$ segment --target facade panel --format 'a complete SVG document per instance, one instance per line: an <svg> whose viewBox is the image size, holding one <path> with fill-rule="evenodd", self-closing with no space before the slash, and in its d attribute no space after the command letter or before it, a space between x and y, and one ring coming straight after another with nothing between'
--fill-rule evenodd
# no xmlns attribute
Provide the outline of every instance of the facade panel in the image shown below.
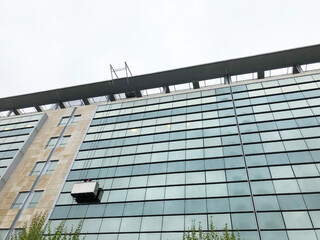
<svg viewBox="0 0 320 240"><path fill-rule="evenodd" d="M66 225L71 225L83 220L82 233L89 239L181 239L184 230L191 226L192 220L201 221L203 229L208 229L211 217L218 231L223 229L227 223L231 229L238 230L244 239L295 239L303 233L311 239L317 239L319 218L320 162L320 74L312 74L229 86L213 89L197 90L138 100L105 104L98 107L50 218L55 225L67 218ZM74 183L88 180L100 182L101 190L101 203L77 204L69 194Z"/></svg>
<svg viewBox="0 0 320 240"><path fill-rule="evenodd" d="M0 108L12 114L22 114L21 108L32 107L38 111L43 111L48 103L55 110L0 119L0 239L9 239L9 234L20 228L38 212L47 213L53 229L63 221L68 228L82 222L81 233L88 240L155 240L182 239L183 233L194 222L201 222L202 230L207 231L211 220L218 232L222 233L225 226L240 233L242 240L298 240L303 239L320 240L320 71L302 72L303 68L296 63L307 64L317 62L319 45L304 48L150 74L14 97L0 99ZM267 70L289 66L294 74L263 79ZM260 79L231 83L243 78L240 74L251 75ZM225 84L198 88L210 82L221 82ZM151 96L144 96L159 88L163 93ZM96 103L97 98L107 100L103 103ZM194 89L178 91L187 86Z"/></svg>

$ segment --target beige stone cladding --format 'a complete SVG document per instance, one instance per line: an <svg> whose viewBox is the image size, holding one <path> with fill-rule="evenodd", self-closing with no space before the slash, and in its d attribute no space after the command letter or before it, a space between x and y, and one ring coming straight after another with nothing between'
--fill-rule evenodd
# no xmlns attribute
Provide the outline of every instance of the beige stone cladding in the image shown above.
<svg viewBox="0 0 320 240"><path fill-rule="evenodd" d="M47 111L48 118L30 146L21 161L0 193L0 229L9 229L19 209L10 209L19 192L29 191L36 180L37 176L28 176L37 162L46 161L52 149L44 149L50 138L59 136L63 130L64 126L58 126L62 117L70 116L74 108L68 108L50 111ZM34 190L37 191L44 190L36 208L28 208L24 209L15 227L21 227L24 223L29 221L36 212L49 212L53 206L62 185L81 142L96 109L96 105L91 105L87 106L82 106L77 108L74 114L81 115L78 123L67 126L63 136L72 136L66 146L56 148L49 160L58 160L58 163L53 173L42 175Z"/></svg>

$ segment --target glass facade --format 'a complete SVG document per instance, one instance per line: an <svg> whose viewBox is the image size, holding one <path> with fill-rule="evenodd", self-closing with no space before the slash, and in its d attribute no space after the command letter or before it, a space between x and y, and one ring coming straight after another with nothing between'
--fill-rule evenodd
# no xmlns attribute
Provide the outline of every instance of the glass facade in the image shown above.
<svg viewBox="0 0 320 240"><path fill-rule="evenodd" d="M30 134L37 125L39 121L44 115L38 115L18 117L14 117L0 120L0 180L3 175L14 159L15 157L22 148L30 136Z"/></svg>
<svg viewBox="0 0 320 240"><path fill-rule="evenodd" d="M223 230L226 223L230 229L239 230L241 237L247 240L253 239L272 240L276 239L291 240L309 239L314 240L320 239L320 74L310 75L236 85L224 86L220 88L199 90L165 95L158 97L112 103L99 106L92 121L50 218L54 227L66 218L66 226L76 226L80 220L84 220L81 233L86 235L86 240L139 240L150 239L154 240L181 239L184 230L191 226L192 220L201 221L203 229L207 230L211 216L217 231ZM97 181L102 189L100 203L77 204L70 195L73 184L86 179Z"/></svg>

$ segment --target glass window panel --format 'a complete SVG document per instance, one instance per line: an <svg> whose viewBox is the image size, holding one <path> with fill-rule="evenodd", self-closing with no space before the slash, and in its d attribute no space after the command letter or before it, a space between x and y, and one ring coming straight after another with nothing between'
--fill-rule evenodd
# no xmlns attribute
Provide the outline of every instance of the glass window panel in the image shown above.
<svg viewBox="0 0 320 240"><path fill-rule="evenodd" d="M256 182L252 182L251 185L253 194L274 194L275 192L274 187L272 181L260 181Z"/></svg>
<svg viewBox="0 0 320 240"><path fill-rule="evenodd" d="M233 229L240 229L238 230L245 229L256 229L256 223L255 219L254 214L250 213L243 213L239 214L231 214L232 220Z"/></svg>
<svg viewBox="0 0 320 240"><path fill-rule="evenodd" d="M22 192L18 193L18 194L13 204L12 203L11 209L16 209L20 208L28 194L28 192Z"/></svg>
<svg viewBox="0 0 320 240"><path fill-rule="evenodd" d="M141 227L141 231L160 231L161 229L162 221L162 217L143 217L142 220Z"/></svg>
<svg viewBox="0 0 320 240"><path fill-rule="evenodd" d="M304 194L303 196L308 209L319 209L320 207L320 194Z"/></svg>
<svg viewBox="0 0 320 240"><path fill-rule="evenodd" d="M298 240L305 239L312 240L316 240L317 238L314 230L298 230L293 231L289 231L287 232L290 240Z"/></svg>
<svg viewBox="0 0 320 240"><path fill-rule="evenodd" d="M302 195L278 195L278 199L280 206L281 210L295 210L306 209L306 207L303 200Z"/></svg>
<svg viewBox="0 0 320 240"><path fill-rule="evenodd" d="M186 182L187 184L192 183L205 183L205 173L203 172L196 172L192 173L186 173Z"/></svg>
<svg viewBox="0 0 320 240"><path fill-rule="evenodd" d="M280 132L274 131L272 132L266 132L260 133L260 134L262 141L266 141L281 140L279 133Z"/></svg>
<svg viewBox="0 0 320 240"><path fill-rule="evenodd" d="M187 161L186 164L186 170L189 171L200 170L204 170L205 168L204 164L204 160L198 160L194 161Z"/></svg>
<svg viewBox="0 0 320 240"><path fill-rule="evenodd" d="M164 210L164 214L183 214L184 212L184 200L172 200L170 201L165 201Z"/></svg>
<svg viewBox="0 0 320 240"><path fill-rule="evenodd" d="M243 157L227 157L229 158L224 158L225 162L226 169L227 168L233 168L244 167L245 165L244 166L244 161Z"/></svg>
<svg viewBox="0 0 320 240"><path fill-rule="evenodd" d="M252 156L246 156L246 161L248 166L256 166L267 165L266 156L264 155L256 155Z"/></svg>
<svg viewBox="0 0 320 240"><path fill-rule="evenodd" d="M186 198L191 198L206 197L206 190L205 185L196 185L194 186L186 186Z"/></svg>
<svg viewBox="0 0 320 240"><path fill-rule="evenodd" d="M207 171L206 174L206 181L209 182L225 182L226 180L225 171Z"/></svg>
<svg viewBox="0 0 320 240"><path fill-rule="evenodd" d="M213 197L222 196L226 196L228 195L227 188L227 184L211 184L206 186L207 193L207 197Z"/></svg>
<svg viewBox="0 0 320 240"><path fill-rule="evenodd" d="M59 219L59 218L63 219L67 218L68 212L69 214L70 206L56 206L53 211L50 217L52 219Z"/></svg>
<svg viewBox="0 0 320 240"><path fill-rule="evenodd" d="M41 170L45 163L46 162L37 162L34 167L30 173L30 176L34 176L39 175Z"/></svg>
<svg viewBox="0 0 320 240"><path fill-rule="evenodd" d="M130 178L114 178L112 185L112 188L127 188L129 184Z"/></svg>
<svg viewBox="0 0 320 240"><path fill-rule="evenodd" d="M101 228L101 230L102 228L104 232L118 232L119 230L120 225L121 221L121 218L104 218L105 219L102 219Z"/></svg>
<svg viewBox="0 0 320 240"><path fill-rule="evenodd" d="M47 149L48 148L52 148L56 143L58 139L58 137L52 137L54 138L50 138L45 148Z"/></svg>
<svg viewBox="0 0 320 240"><path fill-rule="evenodd" d="M252 211L253 209L251 199L250 197L240 197L236 198L230 198L230 205L231 211L235 212L248 211Z"/></svg>
<svg viewBox="0 0 320 240"><path fill-rule="evenodd" d="M307 212L284 212L282 213L285 221L286 227L290 229L301 228L312 228L312 225L309 216Z"/></svg>
<svg viewBox="0 0 320 240"><path fill-rule="evenodd" d="M185 228L190 228L193 222L195 222L196 226L199 226L199 222L200 222L203 230L207 230L208 229L207 224L207 215L186 215L185 218Z"/></svg>
<svg viewBox="0 0 320 240"><path fill-rule="evenodd" d="M131 218L122 218L120 229L119 231L122 232L138 232L140 229L141 221L141 217L133 217ZM128 238L128 240L131 239L133 238Z"/></svg>
<svg viewBox="0 0 320 240"><path fill-rule="evenodd" d="M270 170L272 178L290 178L294 177L294 176L291 166L280 166L276 167L270 167Z"/></svg>
<svg viewBox="0 0 320 240"><path fill-rule="evenodd" d="M185 213L205 213L206 211L206 200L204 199L197 199L193 200L186 200L185 203Z"/></svg>
<svg viewBox="0 0 320 240"><path fill-rule="evenodd" d="M140 233L139 240L151 240L149 239L156 240L160 240L161 234L162 233ZM107 239L109 240L109 238Z"/></svg>
<svg viewBox="0 0 320 240"><path fill-rule="evenodd" d="M93 204L95 205L90 205L89 204L88 209L86 213L86 217L102 217L104 213L104 211L106 207L106 205L104 204Z"/></svg>
<svg viewBox="0 0 320 240"><path fill-rule="evenodd" d="M68 218L83 218L85 216L88 206L89 205L74 205L73 207L72 205L68 215Z"/></svg>
<svg viewBox="0 0 320 240"><path fill-rule="evenodd" d="M167 180L166 184L169 185L181 184L185 184L185 173L179 173L177 174L168 174L167 176Z"/></svg>
<svg viewBox="0 0 320 240"><path fill-rule="evenodd" d="M152 186L165 185L166 175L150 175L148 179L148 186Z"/></svg>
<svg viewBox="0 0 320 240"><path fill-rule="evenodd" d="M163 222L162 231L183 231L184 229L184 216L164 216L163 218Z"/></svg>
<svg viewBox="0 0 320 240"><path fill-rule="evenodd" d="M320 226L320 211L310 211L309 213L314 227L317 228L319 228Z"/></svg>
<svg viewBox="0 0 320 240"><path fill-rule="evenodd" d="M292 167L297 178L298 177L315 176L319 176L319 171L317 169L315 164L306 164L302 165L293 165Z"/></svg>
<svg viewBox="0 0 320 240"><path fill-rule="evenodd" d="M229 195L231 196L242 195L246 195L250 194L249 187L249 186L247 182L242 182L240 183L228 183L228 187Z"/></svg>
<svg viewBox="0 0 320 240"><path fill-rule="evenodd" d="M285 228L281 213L277 212L272 212L274 213L258 213L258 219L259 225L261 229L281 229Z"/></svg>
<svg viewBox="0 0 320 240"><path fill-rule="evenodd" d="M146 189L129 189L128 192L127 197L127 201L133 201L140 200L144 200L145 196L145 193Z"/></svg>
<svg viewBox="0 0 320 240"><path fill-rule="evenodd" d="M283 139L287 139L302 138L302 136L300 130L294 129L292 130L290 130L280 131L281 137Z"/></svg>
<svg viewBox="0 0 320 240"><path fill-rule="evenodd" d="M84 219L82 224L81 231L79 232L84 233L98 233L99 231L102 219Z"/></svg>
<svg viewBox="0 0 320 240"><path fill-rule="evenodd" d="M58 125L59 126L65 126L66 125L68 120L69 120L69 116L65 116L67 117L62 117Z"/></svg>
<svg viewBox="0 0 320 240"><path fill-rule="evenodd" d="M288 240L287 233L284 231L262 231L261 234L263 240L273 240L275 239Z"/></svg>
<svg viewBox="0 0 320 240"><path fill-rule="evenodd" d="M306 144L304 140L295 140L293 141L285 141L283 142L285 147L287 151L298 150L302 150L307 149L307 148Z"/></svg>
<svg viewBox="0 0 320 240"><path fill-rule="evenodd" d="M280 152L285 151L284 147L282 142L271 142L269 143L263 143L263 147L265 152L267 153Z"/></svg>
<svg viewBox="0 0 320 240"><path fill-rule="evenodd" d="M166 199L183 198L185 197L185 186L177 186L175 187L166 187L165 197Z"/></svg>
<svg viewBox="0 0 320 240"><path fill-rule="evenodd" d="M145 198L146 200L159 199L163 199L164 197L164 192L165 188L163 187L159 188L148 188L146 192L146 198Z"/></svg>
<svg viewBox="0 0 320 240"><path fill-rule="evenodd" d="M35 191L31 199L27 208L35 208L37 205L43 193L43 191Z"/></svg>
<svg viewBox="0 0 320 240"><path fill-rule="evenodd" d="M182 162L169 162L168 165L168 172L176 172L185 171L185 163L184 161Z"/></svg>
<svg viewBox="0 0 320 240"><path fill-rule="evenodd" d="M152 201L148 202L145 202L144 206L143 215L162 215L163 213L164 202L162 201Z"/></svg>
<svg viewBox="0 0 320 240"><path fill-rule="evenodd" d="M254 198L255 206L257 210L277 210L281 209L279 207L278 201L276 196L265 196L259 197L261 196L255 196Z"/></svg>
<svg viewBox="0 0 320 240"><path fill-rule="evenodd" d="M231 221L230 214L210 214L209 217L210 220L211 218L214 228L217 230L222 230L226 227L226 223L229 230L231 227Z"/></svg>
<svg viewBox="0 0 320 240"><path fill-rule="evenodd" d="M244 143L254 143L259 142L261 141L260 136L258 133L254 133L250 134L242 134L241 136L243 144Z"/></svg>
<svg viewBox="0 0 320 240"><path fill-rule="evenodd" d="M232 181L247 180L247 175L245 169L237 169L235 170L226 170L227 181Z"/></svg>
<svg viewBox="0 0 320 240"><path fill-rule="evenodd" d="M72 136L63 136L62 141L60 143L59 147L66 146L68 142L71 137Z"/></svg>
<svg viewBox="0 0 320 240"><path fill-rule="evenodd" d="M320 178L313 178L309 179L298 179L298 182L300 186L302 192L319 192L320 190Z"/></svg>
<svg viewBox="0 0 320 240"><path fill-rule="evenodd" d="M230 209L229 198L218 198L214 199L207 199L208 211L209 213L220 212L230 212Z"/></svg>
<svg viewBox="0 0 320 240"><path fill-rule="evenodd" d="M269 179L270 177L269 169L266 167L262 167L258 168L249 168L248 170L249 176L251 180L264 179Z"/></svg>
<svg viewBox="0 0 320 240"><path fill-rule="evenodd" d="M142 215L143 208L144 204L143 202L135 202L131 203L126 203L124 208L124 212L123 215L126 216Z"/></svg>
<svg viewBox="0 0 320 240"><path fill-rule="evenodd" d="M296 180L275 180L277 181L273 181L276 192L277 193L291 193L300 192L300 190Z"/></svg>
<svg viewBox="0 0 320 240"><path fill-rule="evenodd" d="M289 163L289 159L287 155L288 154L282 153L278 153L280 154L266 154L266 156L268 164L272 165L277 164L285 164Z"/></svg>
<svg viewBox="0 0 320 240"><path fill-rule="evenodd" d="M108 202L112 202L125 201L127 193L127 190L114 190L109 192L109 197Z"/></svg>
<svg viewBox="0 0 320 240"><path fill-rule="evenodd" d="M310 153L311 152L305 151L303 152L298 152L288 153L289 158L291 163L298 163L309 162L313 162L313 159Z"/></svg>

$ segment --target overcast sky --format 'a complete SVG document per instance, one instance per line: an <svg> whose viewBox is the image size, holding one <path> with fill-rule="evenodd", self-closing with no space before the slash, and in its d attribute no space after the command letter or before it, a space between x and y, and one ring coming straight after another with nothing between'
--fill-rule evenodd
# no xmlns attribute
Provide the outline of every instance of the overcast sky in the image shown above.
<svg viewBox="0 0 320 240"><path fill-rule="evenodd" d="M0 0L0 98L16 95L100 81L110 79L109 63L116 68L123 67L124 61L128 63L133 75L137 75L241 57L316 44L320 44L319 18L320 0L196 0L192 1L182 0L70 0Z"/></svg>

